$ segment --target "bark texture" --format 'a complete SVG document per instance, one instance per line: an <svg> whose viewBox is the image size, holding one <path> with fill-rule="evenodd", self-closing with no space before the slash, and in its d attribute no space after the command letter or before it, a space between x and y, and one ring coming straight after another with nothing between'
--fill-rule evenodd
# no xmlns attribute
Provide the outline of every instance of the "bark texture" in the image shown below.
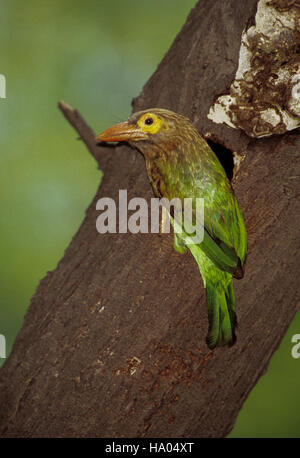
<svg viewBox="0 0 300 458"><path fill-rule="evenodd" d="M62 105L65 114L79 132L104 171L104 178L82 224L55 270L48 273L37 288L10 356L0 372L0 436L190 437L227 436L245 399L266 368L293 318L299 303L299 213L300 139L296 132L259 140L251 139L240 131L212 123L207 117L210 106L218 95L227 93L236 71L242 30L253 21L257 0L200 1L191 12L185 25L156 71L133 104L135 110L151 107L168 108L189 116L203 135L211 135L214 140L245 156L233 183L248 228L249 244L245 278L234 283L239 324L237 345L209 351L204 343L208 325L205 295L197 266L190 254L181 255L173 251L173 234L97 234L95 223L99 212L95 209L97 199L106 196L118 200L118 189L128 189L128 199L137 196L152 198L143 158L138 152L123 145L112 148L95 147L92 133L77 113Z"/></svg>

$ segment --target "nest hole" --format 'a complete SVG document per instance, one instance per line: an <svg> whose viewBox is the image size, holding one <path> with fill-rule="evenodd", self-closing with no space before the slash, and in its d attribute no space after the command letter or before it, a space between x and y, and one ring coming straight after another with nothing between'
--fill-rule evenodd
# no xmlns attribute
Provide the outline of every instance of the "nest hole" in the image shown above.
<svg viewBox="0 0 300 458"><path fill-rule="evenodd" d="M228 178L231 181L233 177L234 163L234 159L233 152L220 143L215 142L210 139L206 139L207 142L218 158L225 171Z"/></svg>

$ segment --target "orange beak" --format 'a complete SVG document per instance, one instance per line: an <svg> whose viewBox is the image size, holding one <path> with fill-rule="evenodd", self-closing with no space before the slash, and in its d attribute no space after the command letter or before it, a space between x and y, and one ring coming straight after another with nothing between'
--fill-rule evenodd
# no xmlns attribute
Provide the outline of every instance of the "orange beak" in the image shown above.
<svg viewBox="0 0 300 458"><path fill-rule="evenodd" d="M111 127L106 130L96 137L96 140L102 142L109 142L132 141L136 141L140 140L147 139L147 134L144 133L138 126L130 124L127 122L122 122Z"/></svg>

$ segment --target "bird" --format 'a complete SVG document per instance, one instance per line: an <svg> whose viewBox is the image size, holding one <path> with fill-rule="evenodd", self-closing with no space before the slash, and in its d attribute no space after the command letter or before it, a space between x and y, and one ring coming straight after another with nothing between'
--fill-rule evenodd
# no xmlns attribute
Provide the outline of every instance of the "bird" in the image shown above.
<svg viewBox="0 0 300 458"><path fill-rule="evenodd" d="M149 179L156 197L170 199L176 198L182 201L187 198L192 199L193 216L195 212L194 205L197 198L204 198L203 240L199 243L186 243L187 235L183 222L181 227L182 233L174 233L174 249L183 254L188 248L197 263L206 291L206 300L208 312L208 331L205 342L210 350L222 346L232 346L236 341L237 316L233 283L233 278L241 279L244 275L247 247L247 233L243 217L235 193L223 167L212 149L187 117L163 108L151 108L133 113L126 122L122 122L108 128L96 137L97 142L127 142L131 146L138 149L144 156Z"/></svg>

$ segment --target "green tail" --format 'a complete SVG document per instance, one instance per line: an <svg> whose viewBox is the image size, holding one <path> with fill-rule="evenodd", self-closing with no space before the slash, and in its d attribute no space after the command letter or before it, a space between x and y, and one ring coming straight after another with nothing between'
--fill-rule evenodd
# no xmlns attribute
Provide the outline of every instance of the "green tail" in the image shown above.
<svg viewBox="0 0 300 458"><path fill-rule="evenodd" d="M184 233L179 235L174 232L174 249L182 254L188 248L196 261L203 280L204 286L206 289L206 299L208 310L209 330L206 338L206 342L209 348L213 349L218 346L233 345L236 340L235 331L237 324L235 301L232 276L231 271L222 270L211 260L200 246L195 244L186 244L186 237ZM172 224L176 227L176 222L171 220Z"/></svg>
<svg viewBox="0 0 300 458"><path fill-rule="evenodd" d="M233 287L233 283L231 275L227 274L229 276L227 286L221 278L219 283L211 282L207 277L206 290L206 297L208 309L209 328L207 337L206 338L206 343L211 350L217 346L232 345L236 342L235 330L237 323L234 294Z"/></svg>
<svg viewBox="0 0 300 458"><path fill-rule="evenodd" d="M232 345L236 342L235 330L237 323L235 301L233 285L232 274L219 269L202 251L197 245L188 245L189 248L198 265L206 290L206 299L208 310L209 329L206 342L210 350L217 346Z"/></svg>

